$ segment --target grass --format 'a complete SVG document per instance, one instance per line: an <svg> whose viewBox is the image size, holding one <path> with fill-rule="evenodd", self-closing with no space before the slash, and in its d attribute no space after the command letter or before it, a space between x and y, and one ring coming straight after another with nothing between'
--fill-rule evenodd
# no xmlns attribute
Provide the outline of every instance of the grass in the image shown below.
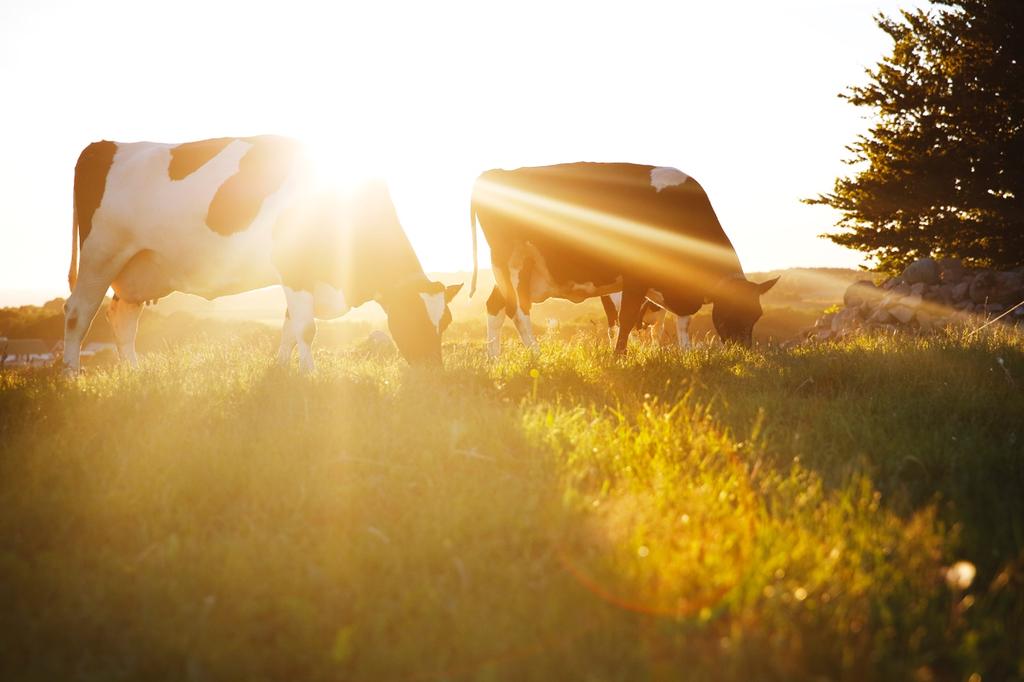
<svg viewBox="0 0 1024 682"><path fill-rule="evenodd" d="M271 335L194 345L145 357L141 370L98 369L71 383L48 373L0 375L0 678L21 680L711 680L1018 679L1024 677L1024 340L1008 332L928 340L878 337L788 351L703 347L688 353L637 347L618 361L595 336L547 343L536 358L511 343L502 361L489 365L478 342L448 346L445 371L417 371L390 357L323 352L312 378L271 366ZM978 573L966 589L949 584L946 570L957 561L970 561Z"/></svg>

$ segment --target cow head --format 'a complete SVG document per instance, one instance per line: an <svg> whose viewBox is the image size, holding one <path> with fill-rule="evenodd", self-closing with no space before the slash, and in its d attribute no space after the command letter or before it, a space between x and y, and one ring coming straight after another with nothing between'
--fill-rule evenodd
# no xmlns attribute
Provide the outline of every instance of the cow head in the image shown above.
<svg viewBox="0 0 1024 682"><path fill-rule="evenodd" d="M453 319L447 305L462 288L462 284L446 286L441 283L423 279L398 286L380 300L387 314L389 331L402 356L412 365L441 364L441 335Z"/></svg>
<svg viewBox="0 0 1024 682"><path fill-rule="evenodd" d="M752 334L753 326L763 313L759 298L778 282L779 277L760 283L751 282L740 276L726 279L719 283L710 296L713 305L712 318L715 329L723 341L741 343L748 346L752 344Z"/></svg>

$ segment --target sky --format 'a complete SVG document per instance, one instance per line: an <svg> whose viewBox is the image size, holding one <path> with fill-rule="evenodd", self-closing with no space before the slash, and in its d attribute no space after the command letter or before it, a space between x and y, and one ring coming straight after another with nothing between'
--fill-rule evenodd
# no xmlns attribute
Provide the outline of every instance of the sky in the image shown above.
<svg viewBox="0 0 1024 682"><path fill-rule="evenodd" d="M4 0L0 5L0 118L4 135L0 166L0 304L33 303L67 293L73 166L82 147L95 140L179 142L213 137L270 133L298 136L344 175L372 172L389 179L403 225L428 272L472 269L468 201L473 180L483 170L576 161L624 161L677 167L702 182L747 272L795 266L857 267L862 256L817 237L835 224L836 212L799 201L831 189L835 177L850 173L845 147L868 128L870 112L858 110L837 97L886 54L891 42L874 24L873 15L926 5L924 0L633 1L397 2L285 2Z"/></svg>

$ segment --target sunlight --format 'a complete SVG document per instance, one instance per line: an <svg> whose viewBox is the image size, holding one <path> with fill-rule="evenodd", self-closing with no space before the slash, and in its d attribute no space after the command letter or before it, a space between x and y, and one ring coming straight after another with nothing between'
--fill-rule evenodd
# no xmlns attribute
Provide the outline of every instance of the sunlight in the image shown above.
<svg viewBox="0 0 1024 682"><path fill-rule="evenodd" d="M314 181L317 187L343 189L374 178L385 178L386 165L366 141L338 135L317 135L313 137L301 139Z"/></svg>
<svg viewBox="0 0 1024 682"><path fill-rule="evenodd" d="M642 222L510 187L481 178L478 184L479 192L475 197L507 214L513 214L544 230L578 240L580 251L626 259L653 273L652 278L699 285L705 290L720 281L722 272L742 272L736 254L729 248L709 243ZM681 262L686 264L686 268L679 267Z"/></svg>

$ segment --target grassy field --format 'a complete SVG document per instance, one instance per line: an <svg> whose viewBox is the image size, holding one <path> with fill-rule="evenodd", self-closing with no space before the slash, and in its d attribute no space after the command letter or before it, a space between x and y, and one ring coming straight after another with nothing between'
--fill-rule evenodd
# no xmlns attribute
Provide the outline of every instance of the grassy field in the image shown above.
<svg viewBox="0 0 1024 682"><path fill-rule="evenodd" d="M445 371L417 371L393 357L322 351L315 377L272 366L270 332L148 355L139 372L99 367L75 382L47 373L0 373L0 679L21 680L1000 680L1024 678L1024 340L1005 332L932 340L873 338L788 351L706 347L686 352L636 347L624 361L613 358L599 334L546 343L535 358L511 342L501 362L488 364L478 341L448 345Z"/></svg>

